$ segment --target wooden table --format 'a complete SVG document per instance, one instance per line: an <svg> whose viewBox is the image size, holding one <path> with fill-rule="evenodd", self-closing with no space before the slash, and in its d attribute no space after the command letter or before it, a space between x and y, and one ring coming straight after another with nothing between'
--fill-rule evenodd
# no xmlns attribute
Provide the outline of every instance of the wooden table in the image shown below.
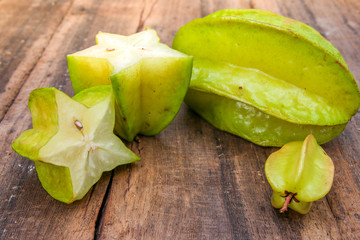
<svg viewBox="0 0 360 240"><path fill-rule="evenodd" d="M155 137L143 137L127 145L143 160L134 164L118 167L114 171L105 173L100 180L82 200L69 205L54 200L44 191L37 177L33 162L16 154L10 147L11 143L23 131L31 127L31 116L27 108L28 94L35 88L53 86L68 94L73 95L67 69L66 55L94 44L94 37L98 30L128 35L148 27L156 29L162 41L169 45L180 27L195 18L200 18L222 8L259 8L272 11L305 22L318 30L340 50L356 79L360 80L360 1L356 0L283 0L194 0L188 1L154 0L31 0L0 0L0 137L0 239L244 239L360 239L360 114L355 116L341 135L323 146L334 162L336 170L333 187L327 196L314 204L309 214L303 216L292 211L282 215L270 205L271 188L265 179L264 164L269 154L278 149L260 147L238 137L217 130L183 105L179 114L168 128Z"/></svg>

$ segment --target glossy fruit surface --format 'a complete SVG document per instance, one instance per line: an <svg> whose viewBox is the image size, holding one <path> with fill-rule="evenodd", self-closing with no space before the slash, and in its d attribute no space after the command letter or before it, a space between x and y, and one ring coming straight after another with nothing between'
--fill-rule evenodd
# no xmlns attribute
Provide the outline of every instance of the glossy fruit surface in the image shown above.
<svg viewBox="0 0 360 240"><path fill-rule="evenodd" d="M219 11L204 18L194 20L182 27L178 32L173 42L174 48L187 54L194 56L194 67L189 92L185 99L186 103L214 126L245 138L257 144L265 146L281 146L290 141L303 139L310 133L314 135L320 143L327 142L336 136L345 128L346 124L357 111L360 104L360 98L359 89L344 60L334 46L313 29L303 23L261 10L245 10L229 9ZM254 118L233 114L237 112L246 112L250 109ZM253 134L245 129L255 126ZM219 102L223 102L224 106L220 106ZM271 133L272 128L276 133Z"/></svg>
<svg viewBox="0 0 360 240"><path fill-rule="evenodd" d="M155 31L150 29L128 36L100 32L96 37L97 45L67 56L71 81L75 93L90 86L108 84L112 84L113 89L116 100L116 120L115 131L123 138L130 141L138 134L149 135L155 135L165 128L171 122L178 112L185 96L189 85L192 67L192 57L186 55L170 48L166 45L161 43Z"/></svg>
<svg viewBox="0 0 360 240"><path fill-rule="evenodd" d="M34 161L39 178L45 190L54 198L65 203L69 203L82 198L99 179L104 171L109 171L119 165L141 160L123 144L119 138L114 135L113 131L115 120L114 99L110 86L100 86L87 89L79 93L72 99L60 91L53 88L43 88L34 90L29 96L29 108L32 115L33 128L24 132L13 142L12 147L17 153Z"/></svg>
<svg viewBox="0 0 360 240"><path fill-rule="evenodd" d="M303 214L307 213L311 207L311 203L325 196L330 190L332 185L334 174L334 166L331 159L317 143L313 135L309 135L303 142L299 141L293 142L286 144L279 150L270 155L265 164L265 174L274 192L271 200L272 204L275 208L279 208L283 206L286 199L290 195L290 202L289 207Z"/></svg>

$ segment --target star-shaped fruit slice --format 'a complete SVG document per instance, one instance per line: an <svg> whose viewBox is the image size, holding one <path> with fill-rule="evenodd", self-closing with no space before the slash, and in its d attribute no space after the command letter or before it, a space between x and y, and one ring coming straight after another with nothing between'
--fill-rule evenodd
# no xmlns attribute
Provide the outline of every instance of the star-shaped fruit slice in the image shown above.
<svg viewBox="0 0 360 240"><path fill-rule="evenodd" d="M43 88L34 90L29 96L29 107L33 120L33 128L24 132L12 144L13 149L18 153L35 161L37 173L42 184L46 191L56 199L66 203L70 203L83 197L88 191L99 179L104 171L112 170L118 165L130 163L140 159L124 145L120 139L114 135L113 131L115 120L114 99L110 86L99 86L87 89L79 93L72 99L62 92L54 88Z"/></svg>
<svg viewBox="0 0 360 240"><path fill-rule="evenodd" d="M149 29L129 36L99 32L96 37L97 44L86 49L67 56L70 78L75 93L89 87L98 85L111 84L116 98L116 122L115 129L116 133L130 142L139 133L145 135L155 135L165 128L171 122L178 112L187 91L192 71L192 57L177 51L160 42L159 38L154 30Z"/></svg>

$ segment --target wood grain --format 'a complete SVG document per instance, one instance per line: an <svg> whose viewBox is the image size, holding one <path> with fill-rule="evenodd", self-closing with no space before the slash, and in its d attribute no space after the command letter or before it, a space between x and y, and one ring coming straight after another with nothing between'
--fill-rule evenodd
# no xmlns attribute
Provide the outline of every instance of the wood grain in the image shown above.
<svg viewBox="0 0 360 240"><path fill-rule="evenodd" d="M2 36L0 40L0 73L2 81L0 81L0 103L0 121L4 115L14 100L33 68L40 58L44 50L71 4L71 1L13 1L9 0L0 2L0 29L2 29Z"/></svg>
<svg viewBox="0 0 360 240"><path fill-rule="evenodd" d="M42 188L35 171L33 162L14 153L9 145L23 131L31 127L31 117L27 107L27 99L30 92L37 87L55 86L69 95L73 94L67 71L66 55L94 44L94 37L98 30L129 35L150 26L157 31L162 42L170 45L178 29L192 19L202 17L222 8L259 8L272 11L304 22L317 29L339 49L356 79L360 80L360 36L360 2L355 0L282 1L278 0L204 0L184 1L148 0L118 0L19 1L1 0L0 5L0 45L0 106L0 239L356 239L360 238L360 137L360 119L359 114L354 117L340 136L323 146L335 163L335 176L333 188L325 198L315 202L309 214L303 216L292 211L282 215L270 205L271 188L265 179L264 164L269 154L278 149L260 147L240 138L215 129L184 105L171 125L155 137L141 137L127 145L143 160L134 164L118 167L114 171L106 173L82 200L70 205L63 204L51 198Z"/></svg>

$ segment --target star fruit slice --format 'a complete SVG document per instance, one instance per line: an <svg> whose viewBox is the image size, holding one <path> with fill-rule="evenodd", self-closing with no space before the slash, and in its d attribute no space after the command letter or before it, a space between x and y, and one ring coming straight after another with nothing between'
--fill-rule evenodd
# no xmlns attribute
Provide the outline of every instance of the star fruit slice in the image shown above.
<svg viewBox="0 0 360 240"><path fill-rule="evenodd" d="M29 108L32 115L33 129L24 131L12 144L13 149L19 154L34 161L39 178L45 190L54 198L65 203L69 203L82 198L99 179L104 171L113 170L117 165L125 164L140 160L135 154L126 147L118 137L114 135L113 130L115 121L114 100L110 86L99 86L84 90L76 95L72 99L62 92L54 88L43 88L34 90L29 97Z"/></svg>
<svg viewBox="0 0 360 240"><path fill-rule="evenodd" d="M180 28L173 41L173 48L190 55L194 56L194 66L190 86L185 101L191 108L216 127L242 137L262 146L281 146L290 141L302 140L311 132L321 144L330 140L342 132L348 122L357 111L360 105L360 92L355 80L338 50L315 30L301 22L261 10L253 10L228 9L216 12L204 18L194 20Z"/></svg>
<svg viewBox="0 0 360 240"><path fill-rule="evenodd" d="M150 135L155 135L169 125L179 111L189 85L192 67L192 57L186 55L170 48L160 42L159 38L154 30L150 29L128 36L99 32L96 36L96 45L86 49L67 56L70 78L75 93L87 87L111 83L116 99L116 119L115 132L124 139L131 141L137 134Z"/></svg>
<svg viewBox="0 0 360 240"><path fill-rule="evenodd" d="M310 209L312 202L324 197L330 190L332 185L334 174L334 166L331 159L322 148L318 145L314 136L310 135L303 141L297 141L286 144L279 150L271 154L265 164L265 174L273 190L273 194L271 200L272 205L276 208L281 208L281 212L287 211L287 207L305 215Z"/></svg>

